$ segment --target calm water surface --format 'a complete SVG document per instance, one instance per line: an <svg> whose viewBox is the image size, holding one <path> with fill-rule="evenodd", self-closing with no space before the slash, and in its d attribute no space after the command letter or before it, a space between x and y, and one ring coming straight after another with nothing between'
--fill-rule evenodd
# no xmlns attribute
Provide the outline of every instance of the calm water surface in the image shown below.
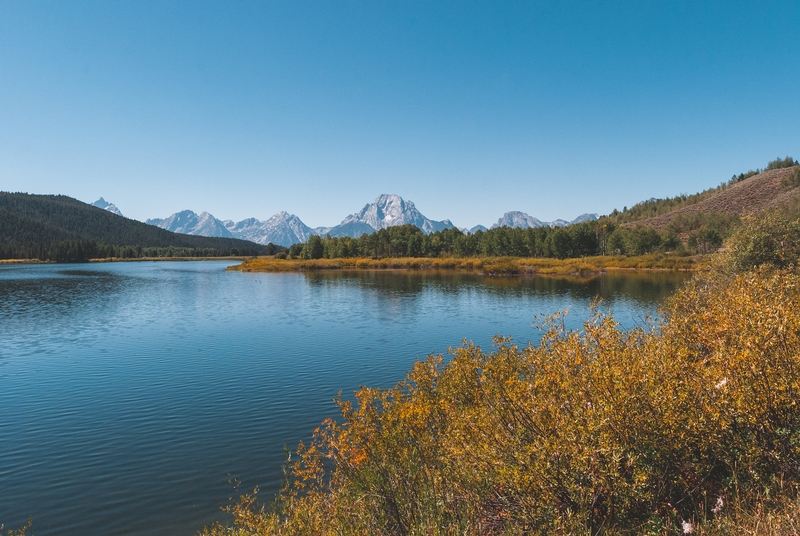
<svg viewBox="0 0 800 536"><path fill-rule="evenodd" d="M241 479L244 490L259 485L269 497L279 488L284 445L295 446L324 418L337 414L332 399L339 390L348 395L362 385L389 386L401 379L416 359L459 345L464 338L489 348L493 334L512 335L519 344L538 340L539 333L530 325L537 315L569 308L568 327L578 327L587 317L589 303L598 295L624 326L640 325L687 276L683 274L609 275L581 281L544 278L486 278L468 275L391 272L304 274L249 274L225 271L226 262L143 263L0 266L0 522L11 528L33 516L35 535L190 535L220 515L219 508L233 492L228 476Z"/></svg>

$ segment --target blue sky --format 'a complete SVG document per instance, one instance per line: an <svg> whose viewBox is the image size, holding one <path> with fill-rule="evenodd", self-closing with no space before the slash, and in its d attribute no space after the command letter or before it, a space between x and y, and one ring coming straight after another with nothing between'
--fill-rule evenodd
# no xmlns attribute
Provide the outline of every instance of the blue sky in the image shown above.
<svg viewBox="0 0 800 536"><path fill-rule="evenodd" d="M644 199L700 191L779 156L800 156L800 3L796 2L345 2L147 2L49 2L0 0L0 190L66 194L88 202L103 196L132 218L164 217L181 209L205 210L222 219L266 218L280 210L292 211L310 226L333 225L382 193L395 193L411 200L430 219L450 218L458 226L489 225L508 210L522 210L543 220L570 219L584 212L606 213Z"/></svg>

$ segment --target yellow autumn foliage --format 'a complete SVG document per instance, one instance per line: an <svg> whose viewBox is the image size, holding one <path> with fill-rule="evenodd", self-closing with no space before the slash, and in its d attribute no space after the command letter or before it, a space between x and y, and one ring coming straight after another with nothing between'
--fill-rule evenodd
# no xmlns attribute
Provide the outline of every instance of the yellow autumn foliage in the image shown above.
<svg viewBox="0 0 800 536"><path fill-rule="evenodd" d="M232 266L228 270L248 272L283 272L339 270L444 270L477 273L492 275L518 275L523 274L540 275L588 274L617 270L681 270L686 271L703 269L705 265L702 258L692 257L683 257L671 254L652 254L637 256L603 256L565 259L508 257L477 257L473 258L451 257L427 257L423 258L407 257L312 259L246 258L240 265Z"/></svg>
<svg viewBox="0 0 800 536"><path fill-rule="evenodd" d="M230 507L234 525L207 527L206 536L234 535L679 534L731 534L742 528L738 521L779 495L795 498L800 476L800 276L791 264L764 265L744 271L728 257L717 261L717 270L697 276L667 302L659 322L627 331L599 307L581 330L566 330L559 314L547 319L540 344L522 347L498 337L491 352L470 344L416 363L404 381L389 389L361 389L352 401L340 399L341 419L323 422L308 446L301 445L287 469L287 482L273 508L260 507L254 494L244 495ZM790 527L800 508L794 504L788 517L773 526Z"/></svg>

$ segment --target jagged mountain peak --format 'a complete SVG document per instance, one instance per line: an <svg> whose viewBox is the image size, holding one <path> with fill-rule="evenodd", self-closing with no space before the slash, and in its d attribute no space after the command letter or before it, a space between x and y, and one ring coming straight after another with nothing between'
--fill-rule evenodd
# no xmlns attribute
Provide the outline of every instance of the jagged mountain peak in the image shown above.
<svg viewBox="0 0 800 536"><path fill-rule="evenodd" d="M236 223L232 230L235 235L262 244L272 243L278 245L289 246L295 243L305 242L314 232L295 215L284 211L280 211L264 221L260 221L254 218L250 218Z"/></svg>
<svg viewBox="0 0 800 536"><path fill-rule="evenodd" d="M123 216L120 210L113 203L107 202L102 196L98 200L90 204L96 207L106 210L119 216Z"/></svg>
<svg viewBox="0 0 800 536"><path fill-rule="evenodd" d="M365 205L362 210L345 218L339 225L329 229L330 236L359 236L364 232L369 233L384 228L407 224L417 225L423 232L429 233L454 226L449 220L437 221L428 219L418 211L412 201L407 201L395 194L380 194L373 203Z"/></svg>
<svg viewBox="0 0 800 536"><path fill-rule="evenodd" d="M235 236L227 229L225 224L209 213L205 211L198 215L193 211L188 209L174 214L168 218L160 219L147 219L146 223L174 232L178 233L210 237L226 237L231 238Z"/></svg>
<svg viewBox="0 0 800 536"><path fill-rule="evenodd" d="M300 242L305 242L314 233L296 216L285 211L280 211L264 222L254 218L249 218L236 222L229 220L220 221L211 214L204 211L198 215L193 210L185 210L163 219L148 219L146 223L179 233L204 236L219 237L233 237L251 241L263 245L270 243L277 245L288 246Z"/></svg>

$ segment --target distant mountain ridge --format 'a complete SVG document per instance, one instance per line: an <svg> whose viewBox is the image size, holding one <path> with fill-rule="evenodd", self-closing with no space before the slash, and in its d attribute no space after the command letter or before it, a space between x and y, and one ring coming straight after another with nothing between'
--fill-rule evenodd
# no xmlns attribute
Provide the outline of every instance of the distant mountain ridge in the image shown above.
<svg viewBox="0 0 800 536"><path fill-rule="evenodd" d="M147 224L117 215L107 208L101 208L64 195L38 195L18 193L0 192L0 258L48 258L43 250L57 248L59 243L74 242L63 247L86 248L89 243L123 247L178 248L206 249L222 251L226 254L242 255L263 254L271 249L251 242L229 238L214 238L173 233Z"/></svg>
<svg viewBox="0 0 800 536"><path fill-rule="evenodd" d="M570 221L559 219L549 222L544 222L523 212L517 211L511 211L505 213L491 228L504 227L502 226L517 228L560 227L584 222L597 220L599 216L595 213L585 213Z"/></svg>
<svg viewBox="0 0 800 536"><path fill-rule="evenodd" d="M201 236L232 237L251 241L264 245L270 243L283 246L306 242L311 235L349 236L356 238L365 233L370 234L386 227L408 224L415 225L425 232L429 233L453 227L452 222L448 220L438 221L427 218L417 210L413 202L404 200L399 195L383 194L372 203L365 205L359 212L349 215L338 226L310 228L301 221L296 215L281 211L265 221L250 218L237 222L230 220L221 221L205 211L199 215L190 210L183 211L166 218L147 219L146 223L174 232Z"/></svg>
<svg viewBox="0 0 800 536"><path fill-rule="evenodd" d="M202 236L229 237L247 240L264 245L270 243L283 246L306 242L312 235L339 237L348 236L356 238L389 227L408 224L415 225L427 234L455 227L449 219L439 221L430 219L419 212L414 203L394 194L382 194L372 203L366 204L361 210L346 217L337 226L310 228L295 215L282 211L265 221L250 218L237 222L230 220L220 221L206 211L198 215L188 209L166 218L147 219L146 223L175 232ZM525 228L547 226L554 227L598 219L597 214L583 214L570 222L563 220L544 222L523 212L513 211L505 213L492 228L504 226ZM474 233L488 229L480 224L464 232Z"/></svg>
<svg viewBox="0 0 800 536"><path fill-rule="evenodd" d="M223 223L207 212L203 212L199 215L190 210L185 210L164 219L148 219L145 223L176 233L210 237L217 237L234 238L234 236L226 227Z"/></svg>

